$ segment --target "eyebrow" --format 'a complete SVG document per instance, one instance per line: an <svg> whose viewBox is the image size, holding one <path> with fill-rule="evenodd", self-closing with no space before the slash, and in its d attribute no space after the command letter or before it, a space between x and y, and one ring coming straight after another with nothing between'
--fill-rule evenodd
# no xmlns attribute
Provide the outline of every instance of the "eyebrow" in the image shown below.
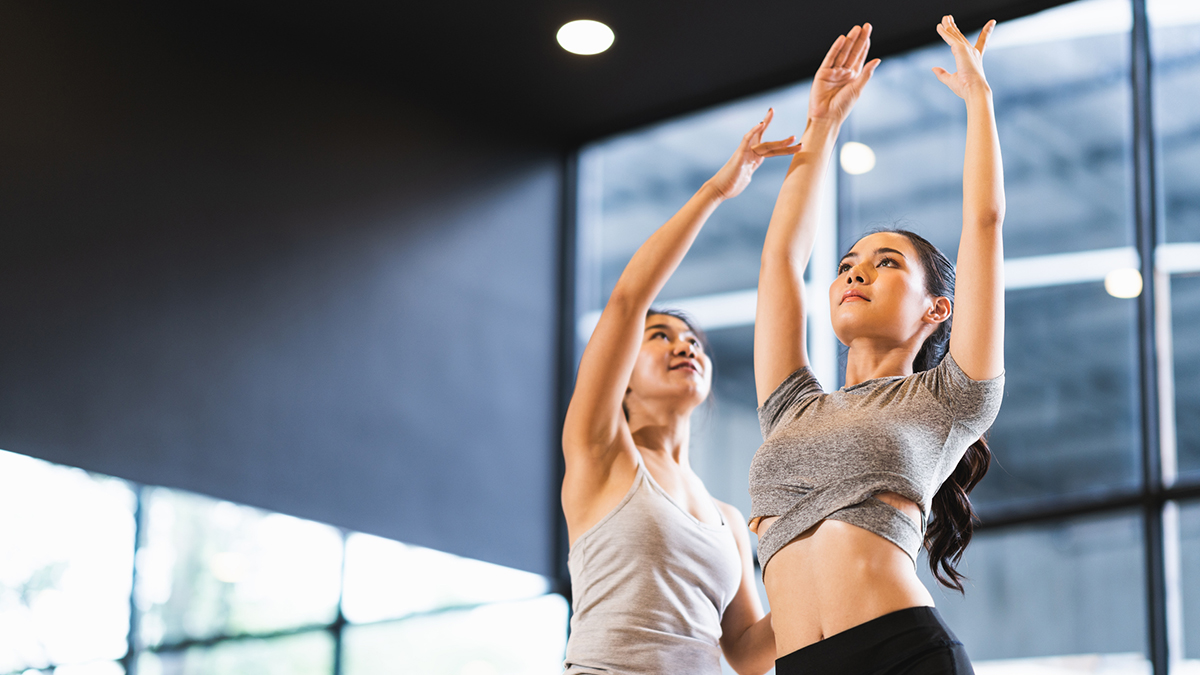
<svg viewBox="0 0 1200 675"><path fill-rule="evenodd" d="M889 247L882 247L875 250L873 254L878 255L882 253L892 253L898 255L902 258L906 258L903 252ZM840 260L843 261L849 258L857 258L858 254L852 251L844 255Z"/></svg>

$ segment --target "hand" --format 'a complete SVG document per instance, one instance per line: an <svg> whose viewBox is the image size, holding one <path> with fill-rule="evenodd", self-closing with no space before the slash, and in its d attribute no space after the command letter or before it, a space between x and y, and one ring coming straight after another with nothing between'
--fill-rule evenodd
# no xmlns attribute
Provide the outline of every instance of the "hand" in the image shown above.
<svg viewBox="0 0 1200 675"><path fill-rule="evenodd" d="M727 162L708 183L725 199L734 197L741 193L749 183L754 172L767 157L796 154L801 148L800 144L790 145L795 140L795 136L772 142L762 142L762 136L773 117L773 109L769 109L764 119L745 134L738 147Z"/></svg>
<svg viewBox="0 0 1200 675"><path fill-rule="evenodd" d="M954 56L957 72L951 74L939 66L932 69L937 78L961 98L966 99L971 92L989 92L990 88L983 71L982 60L987 41L992 33L996 24L995 20L989 21L982 30L976 43L973 47L955 23L952 16L946 15L937 27L937 32L951 48Z"/></svg>
<svg viewBox="0 0 1200 675"><path fill-rule="evenodd" d="M838 37L831 47L814 77L810 94L809 113L810 120L829 120L839 124L846 118L881 60L875 59L863 65L869 49L872 28L869 23L851 29L847 35Z"/></svg>

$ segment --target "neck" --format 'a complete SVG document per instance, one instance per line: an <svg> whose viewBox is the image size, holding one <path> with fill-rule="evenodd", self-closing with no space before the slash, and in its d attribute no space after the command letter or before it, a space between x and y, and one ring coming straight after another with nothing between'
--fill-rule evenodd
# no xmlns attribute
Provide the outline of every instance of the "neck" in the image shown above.
<svg viewBox="0 0 1200 675"><path fill-rule="evenodd" d="M861 338L851 342L847 356L846 377L846 386L851 386L868 380L882 377L911 375L913 371L913 361L924 340L924 335L919 340L898 344L884 344L870 338Z"/></svg>
<svg viewBox="0 0 1200 675"><path fill-rule="evenodd" d="M642 410L630 410L629 427L635 444L643 454L649 453L663 456L680 465L687 466L689 459L690 422L691 410L683 411L658 410L654 411Z"/></svg>

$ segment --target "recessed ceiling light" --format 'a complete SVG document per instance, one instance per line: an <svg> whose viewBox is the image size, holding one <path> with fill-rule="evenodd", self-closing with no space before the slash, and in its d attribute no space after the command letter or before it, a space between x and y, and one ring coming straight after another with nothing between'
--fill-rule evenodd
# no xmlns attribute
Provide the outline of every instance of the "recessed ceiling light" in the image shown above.
<svg viewBox="0 0 1200 675"><path fill-rule="evenodd" d="M864 174L872 170L876 163L875 153L869 146L856 142L846 142L842 147L840 153L840 163L844 171L852 175Z"/></svg>
<svg viewBox="0 0 1200 675"><path fill-rule="evenodd" d="M1143 281L1139 270L1132 268L1123 268L1110 271L1104 279L1104 285L1107 292L1111 295L1118 298L1134 298L1139 296L1143 287Z"/></svg>
<svg viewBox="0 0 1200 675"><path fill-rule="evenodd" d="M583 55L591 55L600 53L606 50L614 43L615 36L612 30L605 24L590 20L576 20L564 24L559 30L556 37L559 44L566 50L573 53Z"/></svg>

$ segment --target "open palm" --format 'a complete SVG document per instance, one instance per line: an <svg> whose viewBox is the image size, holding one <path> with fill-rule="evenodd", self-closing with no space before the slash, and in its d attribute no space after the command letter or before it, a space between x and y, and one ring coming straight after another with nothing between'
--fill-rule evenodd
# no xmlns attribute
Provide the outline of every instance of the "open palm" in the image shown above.
<svg viewBox="0 0 1200 675"><path fill-rule="evenodd" d="M870 45L871 24L853 27L848 34L837 38L831 47L814 77L810 94L809 115L810 119L825 119L840 122L847 116L879 63L879 58L864 64Z"/></svg>
<svg viewBox="0 0 1200 675"><path fill-rule="evenodd" d="M974 46L956 25L952 16L946 14L937 28L937 32L951 48L955 60L956 72L950 73L939 66L932 69L938 79L960 97L965 99L972 90L981 89L985 91L988 87L983 69L982 60L988 40L996 25L995 20L989 21L982 30Z"/></svg>

